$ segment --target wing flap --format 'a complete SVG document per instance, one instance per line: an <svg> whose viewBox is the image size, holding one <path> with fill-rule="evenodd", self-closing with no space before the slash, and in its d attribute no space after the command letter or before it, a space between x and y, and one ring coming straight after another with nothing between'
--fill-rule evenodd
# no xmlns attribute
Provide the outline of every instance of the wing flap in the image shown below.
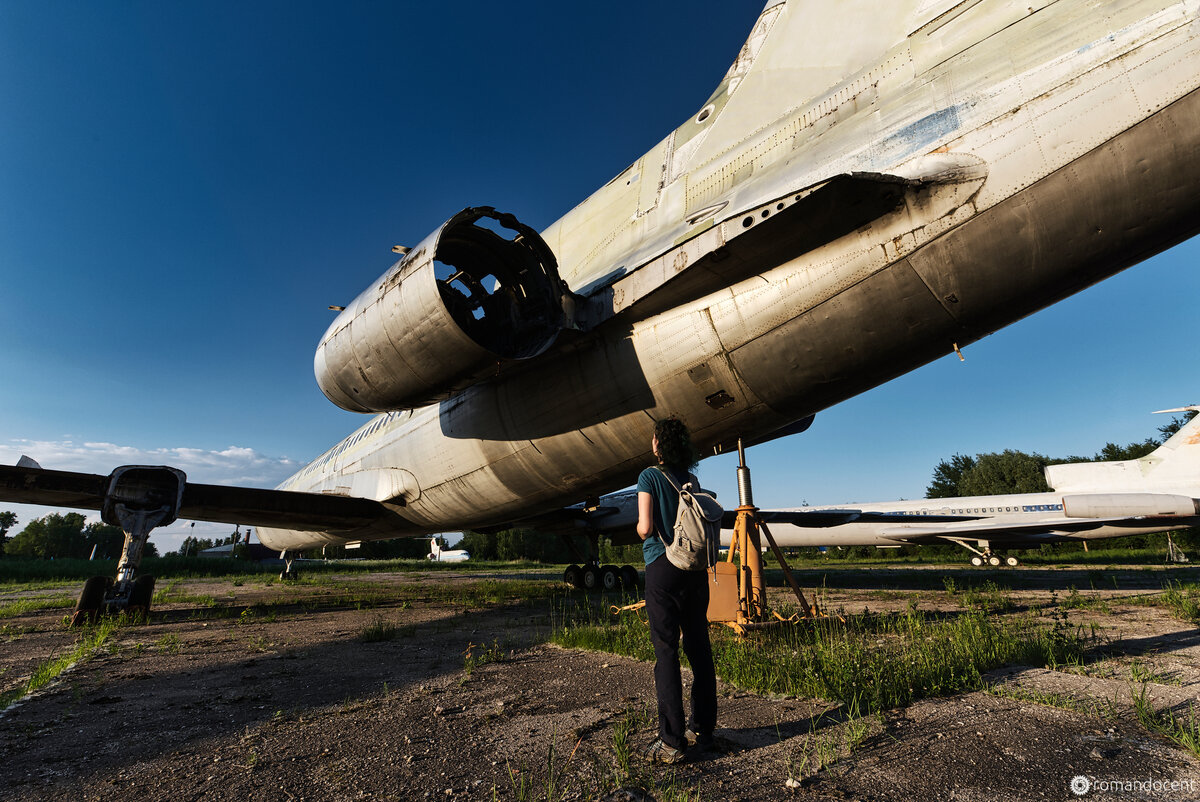
<svg viewBox="0 0 1200 802"><path fill-rule="evenodd" d="M185 487L179 518L306 531L340 532L361 529L397 515L384 504L370 499L355 497L253 488L198 484L189 482Z"/></svg>

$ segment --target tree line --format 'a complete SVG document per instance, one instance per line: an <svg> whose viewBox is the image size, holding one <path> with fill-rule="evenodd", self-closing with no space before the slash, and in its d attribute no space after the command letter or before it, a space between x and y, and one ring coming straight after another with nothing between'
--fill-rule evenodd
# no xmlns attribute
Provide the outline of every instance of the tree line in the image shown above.
<svg viewBox="0 0 1200 802"><path fill-rule="evenodd" d="M54 513L32 520L15 536L8 538L7 533L17 524L17 516L8 510L0 513L0 552L8 556L46 559L87 558L94 552L97 559L115 559L119 557L126 537L120 528L99 522L87 523L85 516L79 513ZM159 556L153 543L147 543L143 556Z"/></svg>
<svg viewBox="0 0 1200 802"><path fill-rule="evenodd" d="M1194 416L1195 412L1188 412L1184 417L1175 417L1168 423L1158 427L1159 436L1121 446L1110 442L1092 457L1071 456L1056 458L1009 449L1002 452L977 454L973 457L959 454L942 461L935 467L931 481L926 490L925 498L940 498L1049 492L1053 489L1045 482L1044 468L1049 465L1094 461L1112 461L1137 459L1150 453L1164 442Z"/></svg>

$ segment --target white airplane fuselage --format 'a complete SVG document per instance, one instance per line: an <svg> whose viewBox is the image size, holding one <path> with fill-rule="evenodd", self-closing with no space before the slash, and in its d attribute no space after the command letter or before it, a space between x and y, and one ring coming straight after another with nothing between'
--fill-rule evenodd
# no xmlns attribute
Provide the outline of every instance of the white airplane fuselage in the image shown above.
<svg viewBox="0 0 1200 802"><path fill-rule="evenodd" d="M976 530L949 531L936 537L946 542L995 543L1026 548L1039 544L1073 540L1095 540L1179 529L1195 525L1197 518L1183 519L1178 524L1168 524L1161 521L1127 522L1120 524L1100 524L1083 531L1053 531L1056 526L1065 526L1072 519L1064 513L1063 493L1039 493L883 502L848 505L861 512L894 515L896 520L888 522L850 522L823 529L796 526L786 523L770 523L770 530L780 547L831 547L870 546L892 548L906 545L909 538L921 538L934 529L927 523L905 523L905 517L944 516L950 518L968 516L980 525ZM1038 523L1045 531L1023 535L1019 540L996 532ZM799 508L801 512L846 509L843 505ZM728 545L727 533L722 533L723 544Z"/></svg>
<svg viewBox="0 0 1200 802"><path fill-rule="evenodd" d="M931 361L1191 236L1200 228L1200 3L1152 1L1098 5L1084 0L803 4L771 1L722 84L697 114L541 235L571 296L561 335L532 356L499 362L485 372L449 371L440 399L381 414L280 486L284 489L365 497L387 503L409 526L318 532L259 527L261 542L279 550L492 525L552 510L629 485L650 459L649 442L655 419L674 414L686 422L701 449L778 432L795 421ZM347 408L379 409L354 395L411 361L413 374L432 375L434 360L416 363L422 332L393 355L372 342L347 357L370 329L388 297L430 253L418 245L340 315L318 350L318 374L354 377L340 392ZM430 397L443 385L429 379Z"/></svg>

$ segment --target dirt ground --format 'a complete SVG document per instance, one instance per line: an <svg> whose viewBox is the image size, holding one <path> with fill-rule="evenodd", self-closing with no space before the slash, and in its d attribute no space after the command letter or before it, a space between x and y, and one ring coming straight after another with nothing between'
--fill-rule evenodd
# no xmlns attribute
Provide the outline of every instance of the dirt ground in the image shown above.
<svg viewBox="0 0 1200 802"><path fill-rule="evenodd" d="M901 609L915 599L922 609L960 609L944 578L964 584L988 575L1017 589L1008 594L1019 608L1065 603L1067 588L1081 588L1070 611L1072 622L1095 627L1101 642L1082 669L1059 671L1013 665L989 677L1010 694L975 692L927 700L854 722L822 700L765 698L722 684L716 748L674 767L648 766L635 754L656 732L652 665L613 655L559 649L544 642L552 621L546 599L508 605L446 598L445 591L497 578L481 573L385 574L303 580L297 585L200 579L174 583L146 624L119 628L114 644L0 715L0 798L27 800L419 800L430 799L979 800L1076 799L1086 777L1086 799L1200 800L1200 761L1165 738L1149 733L1131 716L1131 695L1144 689L1156 706L1183 709L1200 695L1200 631L1157 607L1128 604L1130 592L1162 587L1161 572L1106 572L1025 568L992 574L901 569L801 573L804 586L825 585L825 604L848 611ZM0 687L15 687L41 663L72 648L79 634L63 629L61 608L6 618L0 631ZM1077 704L1036 704L1051 695ZM1196 582L1194 571L1169 576ZM0 593L4 603L23 594ZM369 632L391 635L371 642Z"/></svg>

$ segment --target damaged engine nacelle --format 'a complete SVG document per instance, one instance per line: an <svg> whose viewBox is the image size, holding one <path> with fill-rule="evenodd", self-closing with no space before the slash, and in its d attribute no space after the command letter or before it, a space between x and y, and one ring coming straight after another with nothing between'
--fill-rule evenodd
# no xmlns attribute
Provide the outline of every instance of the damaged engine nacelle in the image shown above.
<svg viewBox="0 0 1200 802"><path fill-rule="evenodd" d="M549 347L565 324L564 301L569 294L558 275L555 257L536 231L489 207L473 207L460 212L408 253L342 311L321 340L315 355L315 374L321 390L334 404L354 412L376 412L412 408L448 397L495 374L502 363L534 357Z"/></svg>

